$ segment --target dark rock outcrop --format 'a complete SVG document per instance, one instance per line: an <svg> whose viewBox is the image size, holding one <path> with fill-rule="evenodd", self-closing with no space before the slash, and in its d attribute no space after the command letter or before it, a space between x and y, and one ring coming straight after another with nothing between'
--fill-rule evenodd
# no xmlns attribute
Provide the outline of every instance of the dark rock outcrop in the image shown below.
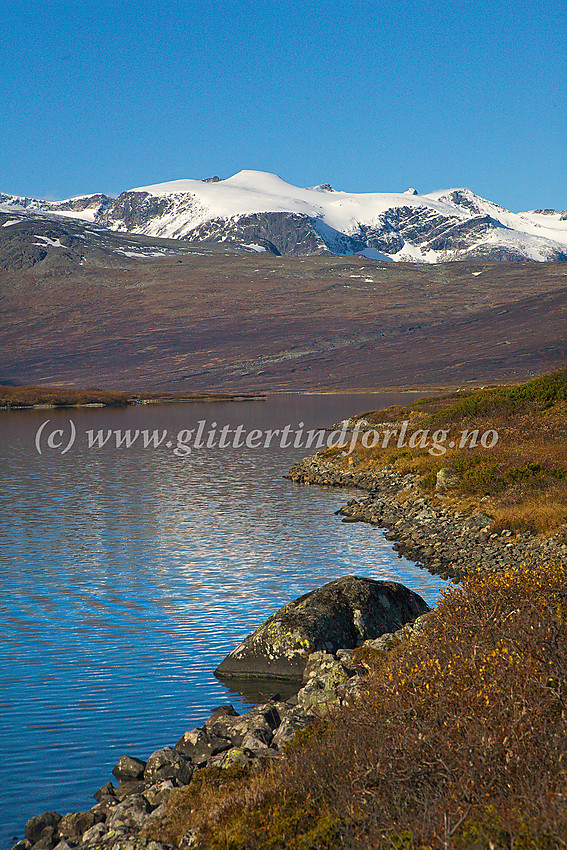
<svg viewBox="0 0 567 850"><path fill-rule="evenodd" d="M314 226L313 220L307 215L290 212L263 212L237 216L231 219L221 218L213 218L184 234L184 238L191 242L212 241L247 242L258 242L265 246L271 246L271 253L289 256L322 255L331 253L325 242Z"/></svg>
<svg viewBox="0 0 567 850"><path fill-rule="evenodd" d="M139 759L125 755L120 758L118 763L112 771L114 775L120 782L132 780L137 780L143 777L146 764L147 763Z"/></svg>
<svg viewBox="0 0 567 850"><path fill-rule="evenodd" d="M53 829L57 827L62 818L57 812L50 811L40 814L29 819L25 826L25 839L29 841L32 845L39 841L46 829Z"/></svg>
<svg viewBox="0 0 567 850"><path fill-rule="evenodd" d="M428 606L419 596L400 584L357 577L346 577L336 580L289 603L274 614L224 659L215 672L223 676L268 676L285 679L297 679L301 677L309 655L317 651L335 652L340 648L354 648L365 641L396 630L428 610Z"/></svg>

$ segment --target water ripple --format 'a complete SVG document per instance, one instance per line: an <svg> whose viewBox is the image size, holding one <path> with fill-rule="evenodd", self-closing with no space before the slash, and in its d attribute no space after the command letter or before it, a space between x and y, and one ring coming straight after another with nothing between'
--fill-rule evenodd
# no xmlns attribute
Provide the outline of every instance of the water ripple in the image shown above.
<svg viewBox="0 0 567 850"><path fill-rule="evenodd" d="M291 449L200 451L182 459L165 450L89 450L79 445L65 456L35 454L34 434L45 411L1 418L0 464L5 473L0 495L0 684L0 782L4 793L0 845L5 848L14 834L21 836L26 819L40 811L89 809L93 791L111 778L108 772L125 751L146 758L156 747L175 742L185 730L201 724L214 706L229 701L242 711L256 698L256 693L227 688L214 678L211 671L238 642L284 602L342 575L352 574L402 581L434 604L442 582L396 556L382 534L363 524L343 524L333 513L350 494L329 488L297 487L281 477L304 452ZM89 428L167 428L174 433L203 419L264 430L303 420L308 428L336 421L353 412L400 401L360 396L280 397L266 403L73 411L78 434ZM69 421L69 412L48 411L53 423Z"/></svg>

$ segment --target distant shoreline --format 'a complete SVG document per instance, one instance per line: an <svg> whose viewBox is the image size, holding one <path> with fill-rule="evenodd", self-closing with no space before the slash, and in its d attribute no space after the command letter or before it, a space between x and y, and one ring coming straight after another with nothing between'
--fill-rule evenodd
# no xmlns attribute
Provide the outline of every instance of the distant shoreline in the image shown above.
<svg viewBox="0 0 567 850"><path fill-rule="evenodd" d="M0 411L13 411L55 409L123 407L136 405L194 403L231 402L265 400L267 395L260 393L251 394L241 393L163 393L110 391L94 389L78 389L31 385L22 387L0 386Z"/></svg>
<svg viewBox="0 0 567 850"><path fill-rule="evenodd" d="M327 395L405 394L441 393L475 389L480 382L474 382L475 385L438 384L347 389L331 389L269 390L258 392L217 393L176 391L161 393L149 391L131 391L32 385L12 386L0 384L0 412L11 411L52 409L122 407L137 405L256 401L284 395L313 396Z"/></svg>

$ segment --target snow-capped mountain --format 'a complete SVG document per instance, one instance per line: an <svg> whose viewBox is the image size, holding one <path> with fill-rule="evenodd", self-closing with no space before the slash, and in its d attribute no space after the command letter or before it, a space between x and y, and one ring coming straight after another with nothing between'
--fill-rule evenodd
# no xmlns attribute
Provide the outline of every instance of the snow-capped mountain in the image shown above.
<svg viewBox="0 0 567 850"><path fill-rule="evenodd" d="M282 255L359 254L380 260L433 263L465 259L567 261L567 212L540 210L515 214L492 202L482 199L467 189L452 189L419 195L414 188L398 194L370 193L358 194L336 191L327 184L306 188L296 187L273 174L256 171L242 171L227 179L211 178L205 181L188 179L131 189L112 199L100 194L59 202L43 202L0 195L0 210L35 209L39 212L85 218L111 230L193 241L257 242Z"/></svg>
<svg viewBox="0 0 567 850"><path fill-rule="evenodd" d="M37 213L51 213L69 218L75 218L92 222L115 200L103 194L84 195L60 201L50 201L12 195L0 194L0 210L12 212Z"/></svg>

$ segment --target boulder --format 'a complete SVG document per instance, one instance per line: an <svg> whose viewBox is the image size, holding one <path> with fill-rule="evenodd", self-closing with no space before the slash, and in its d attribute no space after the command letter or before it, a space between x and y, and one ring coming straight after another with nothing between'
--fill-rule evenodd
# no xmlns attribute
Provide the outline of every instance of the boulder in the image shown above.
<svg viewBox="0 0 567 850"><path fill-rule="evenodd" d="M117 764L112 771L113 775L121 782L127 781L138 780L143 778L146 762L136 758L124 754L119 760Z"/></svg>
<svg viewBox="0 0 567 850"><path fill-rule="evenodd" d="M25 826L25 838L33 844L37 843L41 837L44 829L48 827L56 828L61 820L61 816L56 812L50 811L33 817L28 820Z"/></svg>
<svg viewBox="0 0 567 850"><path fill-rule="evenodd" d="M460 480L459 476L455 472L455 471L448 467L443 467L436 473L436 484L435 486L436 490L441 491L453 488L458 484Z"/></svg>
<svg viewBox="0 0 567 850"><path fill-rule="evenodd" d="M146 817L150 810L150 806L145 798L141 795L133 795L119 804L114 808L107 821L107 826L111 829L125 827L129 829L141 827Z"/></svg>
<svg viewBox="0 0 567 850"><path fill-rule="evenodd" d="M280 750L294 739L297 733L310 726L315 722L315 717L300 710L288 715L282 722L275 734L272 743L273 746Z"/></svg>
<svg viewBox="0 0 567 850"><path fill-rule="evenodd" d="M191 779L193 772L193 766L190 760L179 752L170 747L166 746L154 752L148 759L144 773L145 781L151 784L170 779L175 781L180 785L187 785Z"/></svg>
<svg viewBox="0 0 567 850"><path fill-rule="evenodd" d="M209 758L231 748L232 744L230 740L224 737L218 736L204 729L194 729L184 734L175 745L175 750L180 753L186 758L190 759L195 765L201 765L206 762Z"/></svg>
<svg viewBox="0 0 567 850"><path fill-rule="evenodd" d="M83 834L95 824L104 820L103 816L91 811L87 812L71 813L65 815L60 822L58 826L58 831L63 838L68 839L74 843L79 843Z"/></svg>
<svg viewBox="0 0 567 850"><path fill-rule="evenodd" d="M214 673L224 677L270 677L300 681L309 655L317 650L333 653L342 648L355 648L367 640L398 629L427 611L429 607L418 595L399 583L351 576L335 580L290 602L270 617L223 660Z"/></svg>

